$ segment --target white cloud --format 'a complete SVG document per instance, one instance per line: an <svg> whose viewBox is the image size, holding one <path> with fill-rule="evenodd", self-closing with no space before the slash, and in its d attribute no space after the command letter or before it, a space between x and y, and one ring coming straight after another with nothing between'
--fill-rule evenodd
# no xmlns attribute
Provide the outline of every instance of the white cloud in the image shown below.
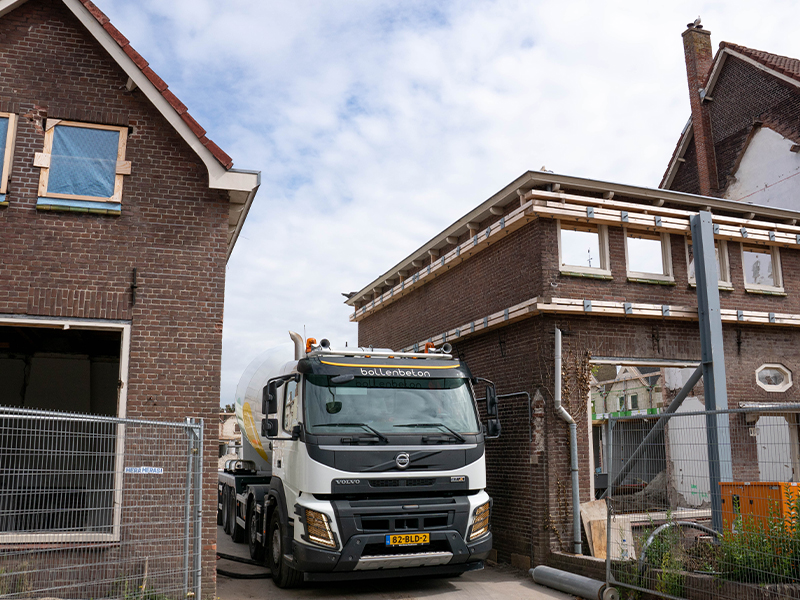
<svg viewBox="0 0 800 600"><path fill-rule="evenodd" d="M231 402L238 378L251 358L267 347L286 341L290 327L339 344L357 339L339 292L357 290L523 172L545 166L560 173L656 187L689 113L680 33L700 12L715 44L723 39L779 54L800 57L800 42L786 25L799 17L797 4L775 0L760 1L756 16L751 2L639 2L464 0L450 2L369 0L306 1L184 0L95 0L240 168L261 169L263 183L228 267L223 357L222 402Z"/></svg>

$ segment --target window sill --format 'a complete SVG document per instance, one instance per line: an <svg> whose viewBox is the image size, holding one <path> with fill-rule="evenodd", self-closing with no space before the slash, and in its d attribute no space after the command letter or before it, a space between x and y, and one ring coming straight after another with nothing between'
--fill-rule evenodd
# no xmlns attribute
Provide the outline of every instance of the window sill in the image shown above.
<svg viewBox="0 0 800 600"><path fill-rule="evenodd" d="M734 289L733 285L729 283L725 282L718 282L718 289L722 291L733 291ZM696 288L696 282L690 279L689 284L689 288Z"/></svg>
<svg viewBox="0 0 800 600"><path fill-rule="evenodd" d="M630 282L659 285L671 286L675 286L676 284L675 280L671 278L659 278L656 276L650 277L634 275L628 274L627 280Z"/></svg>
<svg viewBox="0 0 800 600"><path fill-rule="evenodd" d="M561 269L560 274L564 276L579 277L606 280L612 280L613 278L610 271L603 270L591 271L578 271L566 269Z"/></svg>
<svg viewBox="0 0 800 600"><path fill-rule="evenodd" d="M121 203L106 202L98 201L74 200L39 197L36 206L37 210L72 212L109 215L121 215Z"/></svg>
<svg viewBox="0 0 800 600"><path fill-rule="evenodd" d="M783 288L772 288L768 289L762 288L756 288L745 286L745 291L748 293L755 294L776 296L780 296L784 297L788 295Z"/></svg>

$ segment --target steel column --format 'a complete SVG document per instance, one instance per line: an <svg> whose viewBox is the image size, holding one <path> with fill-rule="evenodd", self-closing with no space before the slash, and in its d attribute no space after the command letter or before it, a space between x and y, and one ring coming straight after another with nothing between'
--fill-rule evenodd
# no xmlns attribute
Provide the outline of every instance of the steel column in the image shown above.
<svg viewBox="0 0 800 600"><path fill-rule="evenodd" d="M728 409L722 327L718 285L719 276L717 270L712 215L705 210L690 218L693 249L700 329L705 405L707 411L724 410ZM716 414L706 414L706 422L712 516L713 529L722 532L721 493L719 482L732 480L732 464L730 442L729 415Z"/></svg>

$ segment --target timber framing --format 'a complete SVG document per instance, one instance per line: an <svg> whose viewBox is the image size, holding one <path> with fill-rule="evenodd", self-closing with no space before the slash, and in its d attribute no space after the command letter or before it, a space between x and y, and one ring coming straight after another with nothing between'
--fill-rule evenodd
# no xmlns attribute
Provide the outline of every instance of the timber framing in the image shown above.
<svg viewBox="0 0 800 600"><path fill-rule="evenodd" d="M403 352L419 351L428 342L433 342L437 347L446 342L468 338L512 323L543 314L582 314L590 316L658 319L669 321L698 321L697 307L664 304L664 305L569 298L555 298L535 297L523 302L494 313L477 318L459 327L453 328L415 343L402 349ZM800 327L800 314L780 313L734 309L721 309L721 318L723 323L753 324L789 327Z"/></svg>
<svg viewBox="0 0 800 600"><path fill-rule="evenodd" d="M700 196L598 182L552 174L531 172L516 181L466 216L346 301L354 310L350 317L351 321L357 322L424 285L487 248L512 232L536 219L545 218L562 221L621 227L632 230L690 236L690 218L701 209L714 210L714 239L766 246L800 249L800 226L794 225L800 215L796 212ZM441 247L454 241L468 229L470 235L465 241L445 252ZM504 211L504 216L490 221L486 228L476 229L475 223L490 217ZM632 198L628 202L619 197ZM387 289L383 286L396 283Z"/></svg>

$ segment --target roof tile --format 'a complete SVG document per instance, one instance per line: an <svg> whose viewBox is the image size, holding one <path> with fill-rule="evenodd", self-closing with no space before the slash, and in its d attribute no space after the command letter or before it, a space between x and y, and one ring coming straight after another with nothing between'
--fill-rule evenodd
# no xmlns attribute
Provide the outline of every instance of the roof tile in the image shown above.
<svg viewBox="0 0 800 600"><path fill-rule="evenodd" d="M204 136L200 140L203 144L227 170L233 166L233 160L211 140Z"/></svg>
<svg viewBox="0 0 800 600"><path fill-rule="evenodd" d="M123 47L123 49L125 52L133 61L140 70L142 70L148 66L148 62L129 44Z"/></svg>
<svg viewBox="0 0 800 600"><path fill-rule="evenodd" d="M190 128L195 134L199 138L203 138L206 132L192 116L187 112L185 112L179 116L188 124Z"/></svg>
<svg viewBox="0 0 800 600"><path fill-rule="evenodd" d="M179 115L188 111L187 107L168 89L161 93L165 98L176 111Z"/></svg>
<svg viewBox="0 0 800 600"><path fill-rule="evenodd" d="M150 81L160 93L166 90L168 86L149 66L141 70L143 73Z"/></svg>
<svg viewBox="0 0 800 600"><path fill-rule="evenodd" d="M94 16L101 25L103 25L109 21L108 17L97 7L89 0L81 0L81 1L90 13Z"/></svg>
<svg viewBox="0 0 800 600"><path fill-rule="evenodd" d="M109 21L103 24L103 27L122 48L130 44L129 40Z"/></svg>

